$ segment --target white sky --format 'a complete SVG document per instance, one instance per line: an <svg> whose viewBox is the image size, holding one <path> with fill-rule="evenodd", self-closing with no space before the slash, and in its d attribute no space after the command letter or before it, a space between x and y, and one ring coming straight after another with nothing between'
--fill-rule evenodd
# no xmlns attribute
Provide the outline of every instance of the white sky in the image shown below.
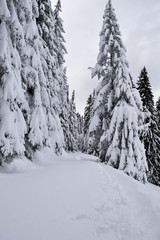
<svg viewBox="0 0 160 240"><path fill-rule="evenodd" d="M103 18L102 18L107 1L108 0L61 0L62 4L62 12L61 16L64 22L66 46L68 53L65 57L66 61L68 81L70 88L70 92L75 89L76 93L76 101L77 111L83 114L86 101L89 95L98 84L98 79L91 79L88 67L95 65L98 53L99 35L102 26ZM130 71L133 77L134 82L136 82L143 66L146 66L152 87L153 91L156 95L160 95L160 91L156 93L160 88L160 29L160 0L111 0L115 9L125 47L127 48L127 57L130 67ZM53 6L56 4L56 0L52 0Z"/></svg>

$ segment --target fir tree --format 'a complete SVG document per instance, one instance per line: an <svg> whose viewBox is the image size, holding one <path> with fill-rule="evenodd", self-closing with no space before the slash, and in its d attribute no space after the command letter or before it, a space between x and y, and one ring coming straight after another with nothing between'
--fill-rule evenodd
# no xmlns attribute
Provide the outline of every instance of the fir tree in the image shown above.
<svg viewBox="0 0 160 240"><path fill-rule="evenodd" d="M49 144L54 148L56 148L56 152L60 152L64 146L64 141L63 130L61 124L59 115L61 111L61 98L60 94L61 90L60 88L59 67L57 63L57 55L55 49L56 36L54 32L55 24L54 15L53 11L51 7L51 0L42 0L38 1L39 13L37 20L38 27L41 38L42 43L41 54L41 58L44 75L46 82L46 87L43 83L43 93L45 90L46 94L42 94L43 104L45 109L46 109L47 123L49 135ZM45 97L44 96L48 95L49 104L46 105Z"/></svg>
<svg viewBox="0 0 160 240"><path fill-rule="evenodd" d="M83 127L84 123L82 122L84 122L83 115L82 117L80 113L75 114L77 115L77 125L78 137L77 136L78 140L77 146L79 151L82 151L83 147Z"/></svg>
<svg viewBox="0 0 160 240"><path fill-rule="evenodd" d="M53 13L54 19L55 24L54 24L55 44L56 61L56 65L58 70L58 80L60 88L59 94L60 100L60 112L59 112L61 124L63 129L64 136L65 142L65 150L68 151L72 151L72 141L74 142L72 131L70 132L71 127L70 124L70 118L72 105L69 99L69 89L67 81L66 68L64 65L65 61L64 57L67 52L65 45L65 40L63 36L65 32L63 25L63 21L61 17L60 16L61 11L62 13L61 1L59 0L58 1L56 5Z"/></svg>
<svg viewBox="0 0 160 240"><path fill-rule="evenodd" d="M154 106L154 99L151 86L146 68L144 67L141 72L140 75L139 79L137 83L137 88L139 91L143 105L143 107L145 114L145 127L141 134L141 137L144 143L144 145L146 152L146 157L148 165L148 170L149 168L148 174L147 172L148 181L157 185L160 185L160 136L160 132L158 122L156 118L156 114Z"/></svg>
<svg viewBox="0 0 160 240"><path fill-rule="evenodd" d="M121 36L115 13L110 0L109 0L104 12L102 29L100 33L100 42L99 53L96 66L92 70L92 77L97 76L101 81L96 89L95 100L93 106L93 112L94 114L90 126L90 132L94 132L98 127L103 133L99 142L100 150L100 159L110 165L118 169L122 170L129 175L140 181L145 182L147 181L146 176L147 165L145 155L144 147L139 138L138 132L140 127L143 123L142 105L136 89L132 86L125 54L126 51L121 39Z"/></svg>
<svg viewBox="0 0 160 240"><path fill-rule="evenodd" d="M88 134L86 133L88 132L91 119L92 114L93 102L93 98L92 94L90 94L87 100L87 102L84 112L84 127L83 132L84 130L84 134Z"/></svg>
<svg viewBox="0 0 160 240"><path fill-rule="evenodd" d="M71 101L70 99L69 115L69 128L70 134L69 149L67 150L72 151L77 151L77 146L78 132L77 117L76 113L75 98L75 91L73 91L72 94Z"/></svg>
<svg viewBox="0 0 160 240"><path fill-rule="evenodd" d="M22 29L16 16L16 10L12 2L3 0L1 3L0 12L0 84L0 147L0 164L11 161L15 156L23 155L25 149L24 144L24 136L26 132L26 124L23 115L23 111L25 103L24 98L24 93L22 85L21 76L20 69L21 71L21 63L18 50L17 50L23 43L23 34Z"/></svg>
<svg viewBox="0 0 160 240"><path fill-rule="evenodd" d="M1 131L0 142L0 156L5 161L10 161L16 156L21 156L25 153L31 159L34 152L46 146L52 148L57 154L64 146L64 138L59 116L61 105L60 96L61 88L60 88L58 59L55 44L57 40L54 33L55 25L54 15L51 6L50 1L45 0L7 1L4 0L0 10L0 77L1 85L0 89L1 93L0 102L0 127ZM66 95L68 94L66 89Z"/></svg>
<svg viewBox="0 0 160 240"><path fill-rule="evenodd" d="M93 94L90 94L87 100L86 106L84 112L84 125L83 129L84 139L83 150L84 152L93 153L92 147L90 150L89 139L89 128L91 120L93 109L94 91Z"/></svg>
<svg viewBox="0 0 160 240"><path fill-rule="evenodd" d="M140 94L143 106L143 107L147 108L147 110L151 113L155 112L154 111L154 102L153 98L154 98L151 87L151 83L150 85L148 74L146 68L144 67L141 72L139 79L137 82L137 88Z"/></svg>
<svg viewBox="0 0 160 240"><path fill-rule="evenodd" d="M160 97L159 97L156 103L156 115L158 126L160 126Z"/></svg>
<svg viewBox="0 0 160 240"><path fill-rule="evenodd" d="M54 31L56 36L56 40L55 43L56 47L55 49L58 60L59 67L60 66L65 62L64 58L64 54L68 53L67 52L67 51L64 44L65 42L63 35L65 32L63 26L63 21L60 16L60 12L62 11L61 6L61 1L59 0L58 1L55 7L54 13L55 27Z"/></svg>
<svg viewBox="0 0 160 240"><path fill-rule="evenodd" d="M43 93L43 97L46 96L47 101L46 86L46 79L44 75L41 59L41 42L39 36L38 29L36 23L36 19L39 13L37 3L36 1L30 1L15 1L15 7L17 10L17 15L20 23L23 27L24 37L24 44L23 48L20 52L21 61L22 67L22 71L21 73L23 85L25 92L25 97L28 107L24 113L25 120L27 124L27 132L25 136L25 150L27 157L31 158L35 151L49 145L47 123L45 108L43 106L42 91Z"/></svg>

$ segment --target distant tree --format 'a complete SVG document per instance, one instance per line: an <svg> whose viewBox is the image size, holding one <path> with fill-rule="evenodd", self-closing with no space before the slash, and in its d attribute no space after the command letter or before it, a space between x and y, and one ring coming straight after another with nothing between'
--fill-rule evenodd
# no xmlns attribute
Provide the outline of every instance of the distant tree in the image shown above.
<svg viewBox="0 0 160 240"><path fill-rule="evenodd" d="M118 169L122 170L127 174L140 181L145 182L147 181L146 176L147 165L145 155L144 147L139 138L138 130L143 124L143 116L141 100L137 91L133 86L129 73L128 66L126 59L125 52L126 51L121 39L121 36L115 13L110 0L109 0L104 12L102 29L100 33L100 42L99 53L96 66L92 70L92 77L97 76L101 81L98 86L95 93L95 98L93 106L93 117L90 126L90 133L92 133L99 128L102 133L99 144L100 150L100 159L110 165Z"/></svg>
<svg viewBox="0 0 160 240"><path fill-rule="evenodd" d="M84 119L83 121L83 117L79 112L75 115L77 115L77 121L78 129L78 133L80 136L83 132L83 125Z"/></svg>
<svg viewBox="0 0 160 240"><path fill-rule="evenodd" d="M72 94L71 101L70 99L69 115L69 127L70 137L69 141L68 145L69 143L69 149L67 150L72 151L77 151L78 149L77 144L79 143L77 142L78 136L78 127L76 111L75 100L75 91L73 91Z"/></svg>
<svg viewBox="0 0 160 240"><path fill-rule="evenodd" d="M63 36L64 32L65 33L63 25L63 21L60 16L60 12L62 11L61 6L61 2L62 1L58 0L56 5L55 8L53 15L54 15L55 25L54 32L56 36L55 47L55 51L57 56L58 62L58 63L60 66L65 62L64 58L64 54L68 53L67 52L65 45L65 40Z"/></svg>
<svg viewBox="0 0 160 240"><path fill-rule="evenodd" d="M65 61L64 55L68 53L67 52L65 45L65 40L63 36L65 32L62 18L59 16L62 11L61 1L59 0L58 0L53 13L55 25L54 26L54 33L56 37L55 46L56 60L58 71L58 80L60 88L59 94L60 100L60 119L63 130L65 142L65 150L67 151L71 151L72 147L71 147L73 140L73 135L70 131L71 126L70 125L70 115L72 110L70 109L73 107L69 99L69 89L67 81L66 70L67 72L65 65L64 67Z"/></svg>
<svg viewBox="0 0 160 240"><path fill-rule="evenodd" d="M159 97L156 103L156 114L158 126L160 126L160 97Z"/></svg>
<svg viewBox="0 0 160 240"><path fill-rule="evenodd" d="M143 105L143 109L145 113L145 120L144 118L145 127L143 131L142 129L141 136L142 141L143 139L145 149L146 151L146 157L148 165L148 174L147 172L148 181L157 185L160 185L160 130L159 128L155 110L154 105L154 97L153 95L151 86L146 68L144 67L141 72L140 75L139 79L137 83L137 88L139 91Z"/></svg>
<svg viewBox="0 0 160 240"><path fill-rule="evenodd" d="M89 132L89 127L92 115L93 105L93 96L94 95L90 94L87 100L87 102L84 112L84 130L83 128L84 134L87 134L88 130Z"/></svg>
<svg viewBox="0 0 160 240"><path fill-rule="evenodd" d="M139 78L139 80L137 82L137 88L140 94L142 102L144 108L148 108L146 109L151 113L155 112L154 111L154 97L153 95L151 86L148 75L146 68L144 67L141 72Z"/></svg>
<svg viewBox="0 0 160 240"><path fill-rule="evenodd" d="M101 131L98 127L95 132L90 133L89 129L93 114L93 106L95 95L95 89L92 94L90 94L87 100L87 104L85 108L84 115L84 142L83 151L84 151L90 154L98 155L99 151L99 146L98 148L99 140L98 136L101 136Z"/></svg>
<svg viewBox="0 0 160 240"><path fill-rule="evenodd" d="M78 150L81 151L82 151L83 147L83 130L84 120L83 116L79 113L75 114L77 115L77 121L78 135L77 139L78 137L78 144L77 142L78 146Z"/></svg>

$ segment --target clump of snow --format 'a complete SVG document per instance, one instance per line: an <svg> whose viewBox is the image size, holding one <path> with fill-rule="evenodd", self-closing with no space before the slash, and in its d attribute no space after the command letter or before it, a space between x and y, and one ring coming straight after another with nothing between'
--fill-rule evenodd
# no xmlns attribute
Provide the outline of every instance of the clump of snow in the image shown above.
<svg viewBox="0 0 160 240"><path fill-rule="evenodd" d="M34 163L30 161L26 158L24 156L21 158L15 158L10 164L6 164L5 162L5 167L3 171L6 173L19 173L28 171L35 168L36 167ZM2 169L1 170L2 172Z"/></svg>

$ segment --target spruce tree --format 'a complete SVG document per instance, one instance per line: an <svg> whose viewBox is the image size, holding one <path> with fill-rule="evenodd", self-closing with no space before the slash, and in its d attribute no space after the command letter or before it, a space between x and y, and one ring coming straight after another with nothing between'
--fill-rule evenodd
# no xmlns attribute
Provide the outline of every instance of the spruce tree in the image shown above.
<svg viewBox="0 0 160 240"><path fill-rule="evenodd" d="M87 100L87 102L84 112L84 127L83 132L84 130L84 134L88 134L86 133L88 132L91 119L92 110L93 104L93 98L92 94L90 94Z"/></svg>
<svg viewBox="0 0 160 240"><path fill-rule="evenodd" d="M111 1L109 0L104 12L102 29L100 33L100 38L99 53L95 67L92 70L92 77L97 76L101 81L96 89L95 100L93 106L93 117L90 126L90 131L93 132L99 127L103 134L101 136L99 144L100 148L100 159L110 165L118 169L122 170L127 174L140 181L145 182L147 181L146 176L147 165L145 155L144 147L139 138L139 133L138 135L139 128L143 123L142 103L136 89L132 85L125 53L126 51L122 41L118 23Z"/></svg>
<svg viewBox="0 0 160 240"><path fill-rule="evenodd" d="M63 36L65 32L62 18L59 16L62 11L61 1L59 0L58 0L53 13L55 25L54 23L55 44L56 62L56 63L58 70L58 80L60 88L59 94L60 100L60 110L59 114L61 123L63 130L65 142L65 150L68 151L72 151L72 149L76 150L70 146L72 146L72 142L76 141L73 137L72 131L70 132L71 127L70 124L70 119L72 104L69 99L69 89L67 81L67 77L66 73L67 71L65 66L65 59L64 57L67 52L65 45L65 40Z"/></svg>
<svg viewBox="0 0 160 240"><path fill-rule="evenodd" d="M69 149L67 150L72 151L77 151L78 147L77 148L78 141L77 143L78 135L78 130L77 117L76 113L75 98L75 91L73 91L72 94L71 101L70 99L69 115L69 130L70 134Z"/></svg>
<svg viewBox="0 0 160 240"><path fill-rule="evenodd" d="M84 122L83 124L84 120L82 115L81 117L81 115L79 112L75 115L77 115L77 127L78 135L77 139L78 137L77 143L78 141L77 146L79 151L82 151L83 149L83 137L84 139L83 134L83 128Z"/></svg>
<svg viewBox="0 0 160 240"><path fill-rule="evenodd" d="M58 63L60 66L65 62L64 58L64 54L68 53L67 52L66 48L64 44L65 44L65 41L63 35L65 33L63 25L63 21L60 16L60 12L62 11L61 5L61 2L62 1L58 0L53 14L54 14L55 26L54 30L56 37L55 45L56 45L55 51L58 59Z"/></svg>
<svg viewBox="0 0 160 240"><path fill-rule="evenodd" d="M24 144L24 136L26 132L26 124L23 115L23 111L25 107L24 94L21 78L21 63L18 50L23 44L23 32L18 20L16 16L16 10L12 2L13 1L1 1L0 14L0 84L0 147L0 163L2 166L4 162L10 162L15 156L19 156L23 155L25 149Z"/></svg>
<svg viewBox="0 0 160 240"><path fill-rule="evenodd" d="M93 109L94 91L93 94L90 94L87 100L86 106L84 112L84 123L83 132L84 138L83 151L86 152L91 153L89 154L93 153L94 150L90 149L89 140L89 128L91 120Z"/></svg>
<svg viewBox="0 0 160 240"><path fill-rule="evenodd" d="M64 146L64 138L59 115L61 108L60 94L61 90L60 86L59 75L60 68L58 64L58 59L55 44L57 40L54 33L55 25L54 15L52 10L50 1L44 0L9 1L3 0L0 11L0 77L1 85L0 89L1 93L0 102L0 129L1 133L0 138L0 155L3 161L10 161L16 156L20 156L25 153L31 159L35 151L45 147L50 147L58 154ZM66 85L66 95L68 94Z"/></svg>
<svg viewBox="0 0 160 240"><path fill-rule="evenodd" d="M64 146L64 140L63 131L60 120L61 102L60 94L61 90L60 91L59 67L57 63L57 57L55 49L56 36L54 32L55 24L54 15L53 11L51 7L51 0L42 0L38 1L39 15L37 19L38 30L41 37L42 46L40 50L41 52L41 58L44 75L44 77L46 80L46 85L43 84L43 93L45 90L46 94L42 93L43 105L46 110L47 124L49 135L49 145L53 148L55 148L57 153L61 151ZM48 94L48 105L45 99Z"/></svg>
<svg viewBox="0 0 160 240"><path fill-rule="evenodd" d="M158 123L156 116L158 112L156 113L154 106L154 99L151 86L146 68L144 67L141 72L140 75L139 79L137 83L137 88L139 91L143 105L143 109L145 113L145 127L143 131L142 129L141 136L141 137L144 143L144 145L146 152L146 157L148 165L148 174L147 172L148 181L155 184L160 185L160 131Z"/></svg>
<svg viewBox="0 0 160 240"><path fill-rule="evenodd" d="M45 109L43 105L43 99L45 95L47 101L46 86L46 81L41 60L41 46L42 44L40 39L36 22L36 19L39 15L37 3L36 1L15 1L15 7L17 10L17 15L20 23L23 27L24 39L24 45L20 53L22 68L21 74L22 78L23 85L25 92L25 97L28 107L24 113L25 120L27 124L27 132L25 136L25 150L27 157L31 158L35 151L49 145L49 139L47 125L46 113Z"/></svg>
<svg viewBox="0 0 160 240"><path fill-rule="evenodd" d="M160 97L159 97L156 103L156 117L158 125L159 127L160 125Z"/></svg>
<svg viewBox="0 0 160 240"><path fill-rule="evenodd" d="M141 72L139 78L139 80L137 82L137 88L140 94L142 102L144 108L148 108L146 109L151 113L155 112L154 111L154 102L153 98L154 98L152 91L151 86L148 75L146 68L144 67Z"/></svg>

